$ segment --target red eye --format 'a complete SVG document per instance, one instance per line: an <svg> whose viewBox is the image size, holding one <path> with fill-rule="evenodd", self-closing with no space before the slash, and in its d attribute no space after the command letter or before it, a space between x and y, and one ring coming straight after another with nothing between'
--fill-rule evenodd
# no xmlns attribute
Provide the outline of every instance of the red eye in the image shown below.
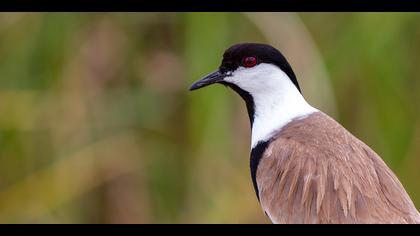
<svg viewBox="0 0 420 236"><path fill-rule="evenodd" d="M245 57L243 60L243 65L248 68L253 67L257 64L257 59L254 57Z"/></svg>

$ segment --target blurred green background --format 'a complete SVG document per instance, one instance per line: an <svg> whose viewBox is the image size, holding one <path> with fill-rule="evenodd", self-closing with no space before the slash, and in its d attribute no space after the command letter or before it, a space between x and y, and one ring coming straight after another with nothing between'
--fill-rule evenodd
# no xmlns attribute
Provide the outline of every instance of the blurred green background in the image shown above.
<svg viewBox="0 0 420 236"><path fill-rule="evenodd" d="M376 151L397 174L416 204L420 207L420 47L420 13L414 13L118 13L1 13L0 18L0 223L268 223L255 196L249 172L249 123L245 107L240 97L222 86L210 87L194 93L187 92L191 82L212 71L219 65L223 51L231 45L240 42L265 42L279 48L293 66L308 101L332 116Z"/></svg>

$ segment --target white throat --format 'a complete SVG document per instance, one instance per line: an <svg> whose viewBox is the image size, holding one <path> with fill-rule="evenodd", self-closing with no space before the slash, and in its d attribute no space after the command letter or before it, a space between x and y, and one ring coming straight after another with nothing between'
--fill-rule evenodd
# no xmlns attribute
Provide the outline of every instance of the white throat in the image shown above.
<svg viewBox="0 0 420 236"><path fill-rule="evenodd" d="M255 111L254 120L252 127L252 131L251 148L254 148L259 142L266 141L273 137L279 130L295 118L303 118L312 113L318 111L308 104L294 85L290 82L291 86L283 87L278 93L266 94L261 94L257 96L254 96Z"/></svg>
<svg viewBox="0 0 420 236"><path fill-rule="evenodd" d="M273 137L278 131L292 120L296 118L302 118L318 110L308 104L296 87L285 73L276 66L269 64L261 64L253 68L249 69L241 68L234 72L233 76L226 79L228 81L234 83L244 90L250 93L253 98L254 104L254 119L252 129L251 148L253 148L260 142L266 141Z"/></svg>

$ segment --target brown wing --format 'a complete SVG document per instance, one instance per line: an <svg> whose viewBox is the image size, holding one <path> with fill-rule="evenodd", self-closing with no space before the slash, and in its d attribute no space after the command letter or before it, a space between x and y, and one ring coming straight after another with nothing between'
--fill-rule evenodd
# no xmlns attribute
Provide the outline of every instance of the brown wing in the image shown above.
<svg viewBox="0 0 420 236"><path fill-rule="evenodd" d="M272 221L276 223L420 223L420 216L413 203L398 179L377 154L366 145L351 134L331 118L319 112L300 120L293 121L283 128L279 134L268 146L260 162L257 172L257 180L261 204Z"/></svg>

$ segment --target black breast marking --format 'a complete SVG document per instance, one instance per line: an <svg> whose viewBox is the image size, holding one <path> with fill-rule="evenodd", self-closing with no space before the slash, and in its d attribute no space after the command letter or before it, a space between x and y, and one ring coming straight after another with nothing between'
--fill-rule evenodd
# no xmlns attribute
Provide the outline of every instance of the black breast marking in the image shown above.
<svg viewBox="0 0 420 236"><path fill-rule="evenodd" d="M263 142L260 142L253 148L251 152L250 163L251 175L254 187L258 200L260 200L259 195L258 185L257 182L256 177L258 166L260 161L263 156L263 154L267 147L270 142L271 141L267 141Z"/></svg>

